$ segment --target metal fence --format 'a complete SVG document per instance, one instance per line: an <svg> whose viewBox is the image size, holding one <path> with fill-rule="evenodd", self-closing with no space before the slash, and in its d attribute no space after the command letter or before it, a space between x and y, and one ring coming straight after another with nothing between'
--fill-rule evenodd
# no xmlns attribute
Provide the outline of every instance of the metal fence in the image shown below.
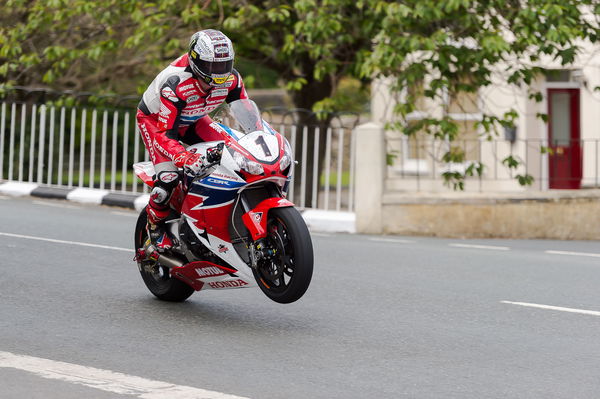
<svg viewBox="0 0 600 399"><path fill-rule="evenodd" d="M70 107L36 103L31 101L5 100L0 105L0 181L30 182L51 186L94 188L124 193L148 193L148 188L139 182L132 170L133 163L149 160L136 126L134 109L130 108L81 106ZM352 121L345 126L341 116L325 132L314 127L298 126L293 119L294 111L269 110L264 115L274 128L289 139L296 159L299 163L295 165L294 180L299 180L299 184L291 185L289 196L299 207L343 211L353 211L354 151L354 137L351 130L357 121ZM324 159L319 160L317 156L312 164L307 163L309 151L319 154L320 136L325 137ZM315 135L314 145L310 149L308 145L310 135Z"/></svg>
<svg viewBox="0 0 600 399"><path fill-rule="evenodd" d="M465 177L464 186L465 191L512 191L530 188L536 190L594 188L600 188L600 139L593 138L550 143L547 139L521 139L510 141L500 138L492 140L483 139L457 140L451 143L439 140L411 138L405 137L398 133L387 133L388 166L387 173L387 189L393 191L443 191L449 189L444 183L444 174L455 173L464 174L472 164L473 175ZM465 155L465 161L460 163L450 163L442 162L442 156L453 147ZM482 165L481 173L477 173L476 166ZM508 159L514 159L519 164L512 164Z"/></svg>

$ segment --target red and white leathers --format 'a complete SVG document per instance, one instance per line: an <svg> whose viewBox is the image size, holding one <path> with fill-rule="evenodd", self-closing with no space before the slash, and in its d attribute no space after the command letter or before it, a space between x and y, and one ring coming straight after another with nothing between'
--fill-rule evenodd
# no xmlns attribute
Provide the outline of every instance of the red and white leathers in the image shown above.
<svg viewBox="0 0 600 399"><path fill-rule="evenodd" d="M242 79L238 72L234 69L225 83L217 87L208 87L205 91L192 73L187 53L177 59L157 75L144 94L138 107L137 122L141 136L155 167L156 178L147 209L149 222L154 226L169 215L168 205L173 189L178 185L177 162L182 158L181 153L185 151L184 144L189 145L204 141L219 140L222 136L218 133L219 129L208 114L224 102L229 103L236 100L248 98Z"/></svg>

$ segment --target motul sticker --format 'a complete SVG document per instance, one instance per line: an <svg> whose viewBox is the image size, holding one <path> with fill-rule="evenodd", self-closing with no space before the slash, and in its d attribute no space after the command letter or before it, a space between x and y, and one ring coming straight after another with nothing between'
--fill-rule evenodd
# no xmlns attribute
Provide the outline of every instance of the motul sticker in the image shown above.
<svg viewBox="0 0 600 399"><path fill-rule="evenodd" d="M237 280L229 281L214 282L210 282L209 285L212 288L218 289L225 288L231 288L242 287L250 284L240 279Z"/></svg>
<svg viewBox="0 0 600 399"><path fill-rule="evenodd" d="M199 278L215 277L220 276L228 274L216 266L204 266L206 267L196 268L195 270Z"/></svg>

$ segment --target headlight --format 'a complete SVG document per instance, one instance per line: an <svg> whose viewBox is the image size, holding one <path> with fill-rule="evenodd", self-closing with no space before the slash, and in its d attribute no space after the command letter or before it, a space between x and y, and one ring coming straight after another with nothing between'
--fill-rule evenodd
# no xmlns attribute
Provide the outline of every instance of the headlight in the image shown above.
<svg viewBox="0 0 600 399"><path fill-rule="evenodd" d="M283 138L284 142L284 154L281 159L280 163L280 167L281 171L283 171L289 167L292 161L292 152L291 147L287 139Z"/></svg>
<svg viewBox="0 0 600 399"><path fill-rule="evenodd" d="M238 166L243 170L253 175L260 175L264 173L264 169L262 165L256 162L249 160L241 154L239 152L235 152L233 157Z"/></svg>
<svg viewBox="0 0 600 399"><path fill-rule="evenodd" d="M291 157L287 154L285 154L281 159L280 163L280 167L281 171L283 171L287 169L291 163Z"/></svg>

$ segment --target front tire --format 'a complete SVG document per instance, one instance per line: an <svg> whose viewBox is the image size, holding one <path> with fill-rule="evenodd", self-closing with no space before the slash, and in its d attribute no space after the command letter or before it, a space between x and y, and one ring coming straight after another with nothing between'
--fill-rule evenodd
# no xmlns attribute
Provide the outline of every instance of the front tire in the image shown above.
<svg viewBox="0 0 600 399"><path fill-rule="evenodd" d="M253 269L254 276L261 290L272 300L279 303L291 303L301 298L308 288L312 277L314 257L312 243L309 231L300 213L294 207L272 209L268 214L267 231L267 236L264 241L266 247L273 255L259 261L256 269Z"/></svg>
<svg viewBox="0 0 600 399"><path fill-rule="evenodd" d="M161 300L173 302L183 302L194 293L194 289L180 280L170 277L169 269L155 261L149 260L138 260L138 268L145 284L152 294ZM144 244L148 238L146 227L147 223L147 214L144 208L140 214L137 221L134 240L136 253L137 255L139 249L143 248Z"/></svg>

